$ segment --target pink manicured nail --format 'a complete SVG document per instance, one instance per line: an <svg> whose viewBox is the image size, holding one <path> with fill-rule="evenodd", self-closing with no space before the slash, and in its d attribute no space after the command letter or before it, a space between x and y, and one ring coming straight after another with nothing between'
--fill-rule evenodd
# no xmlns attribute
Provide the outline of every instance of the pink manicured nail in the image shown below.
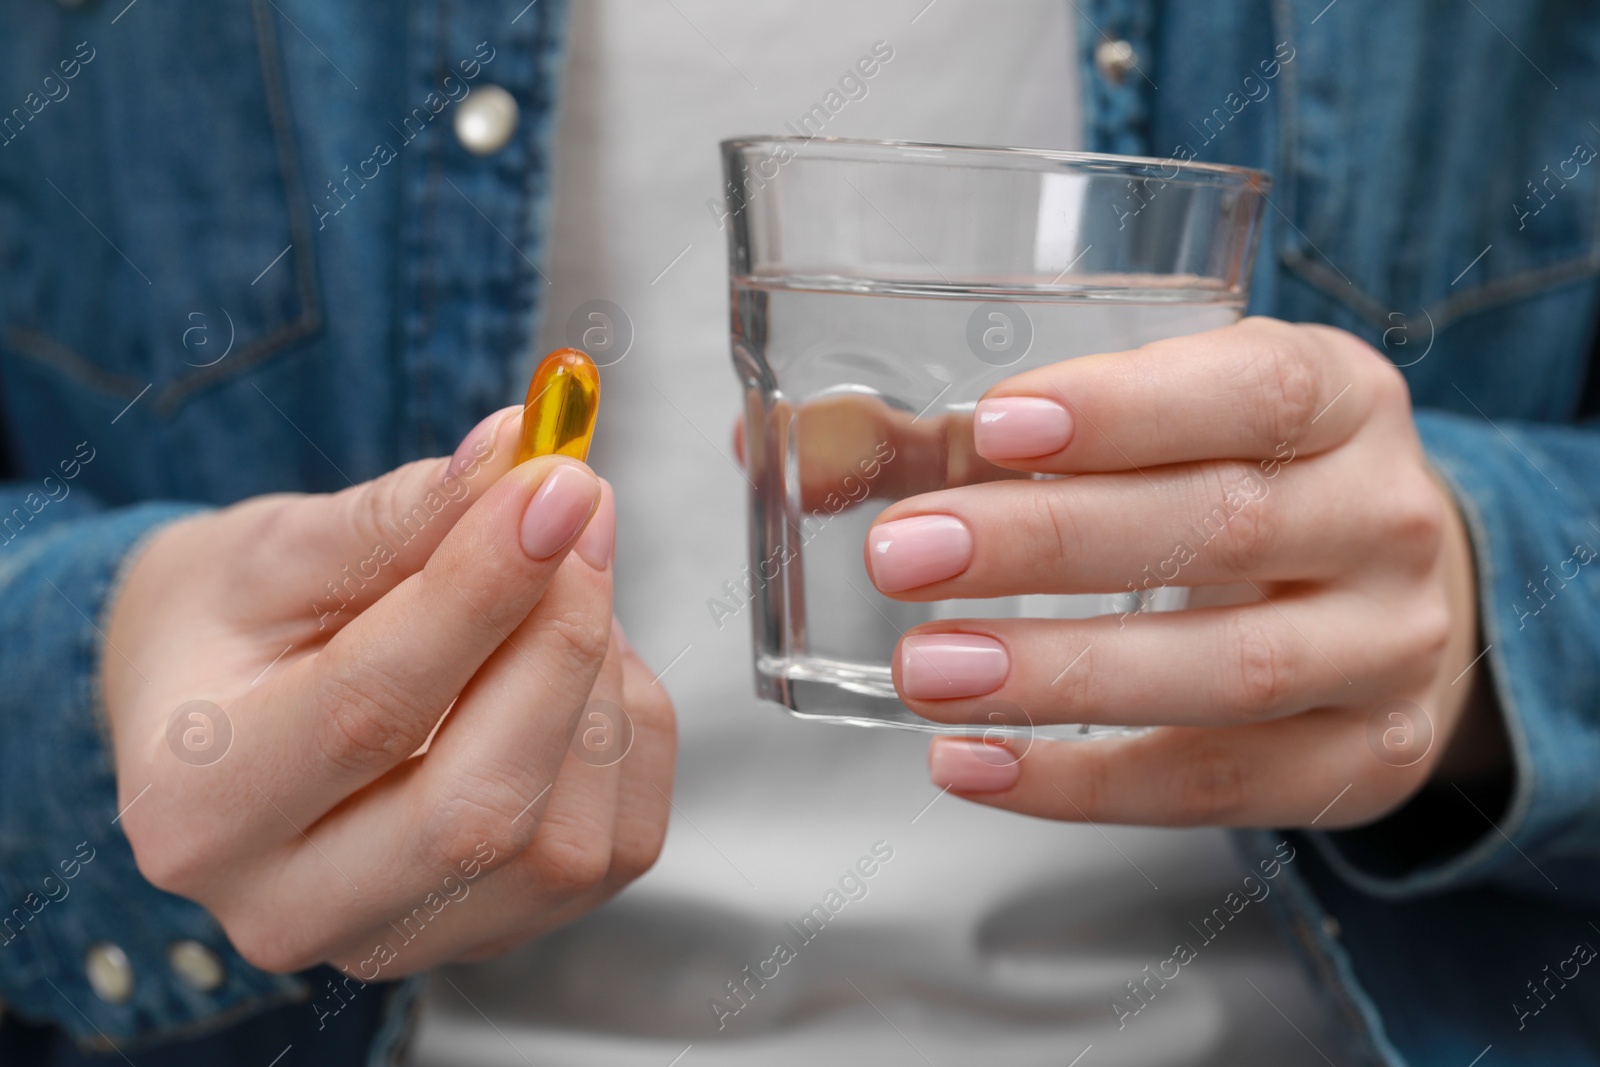
<svg viewBox="0 0 1600 1067"><path fill-rule="evenodd" d="M474 461L481 462L491 454L493 435L506 417L520 410L520 407L512 406L492 413L480 421L466 436L455 451L447 469L448 476L460 477Z"/></svg>
<svg viewBox="0 0 1600 1067"><path fill-rule="evenodd" d="M610 563L613 556L616 526L614 496L602 479L601 497L593 516L574 548L575 552L596 570L604 570Z"/></svg>
<svg viewBox="0 0 1600 1067"><path fill-rule="evenodd" d="M900 689L905 696L914 699L946 699L979 696L999 688L1008 677L1010 665L1005 646L992 638L970 634L927 634L907 636L901 643L900 672Z"/></svg>
<svg viewBox="0 0 1600 1067"><path fill-rule="evenodd" d="M553 556L573 540L597 505L601 494L600 481L586 468L570 463L564 463L548 475L526 509L521 525L520 540L525 553L534 560L544 560Z"/></svg>
<svg viewBox="0 0 1600 1067"><path fill-rule="evenodd" d="M980 400L976 406L973 431L975 447L979 454L990 459L1017 459L1044 456L1062 450L1072 438L1073 419L1065 407L1053 401L1034 397L1012 396Z"/></svg>
<svg viewBox="0 0 1600 1067"><path fill-rule="evenodd" d="M973 554L972 533L962 521L950 515L926 515L893 521L876 526L868 533L868 559L872 580L879 590L887 593L907 590L956 576L970 565Z"/></svg>
<svg viewBox="0 0 1600 1067"><path fill-rule="evenodd" d="M962 793L991 793L1004 791L1014 786L1021 777L1020 765L1009 749L966 738L940 737L932 742L929 758L930 779L934 785Z"/></svg>

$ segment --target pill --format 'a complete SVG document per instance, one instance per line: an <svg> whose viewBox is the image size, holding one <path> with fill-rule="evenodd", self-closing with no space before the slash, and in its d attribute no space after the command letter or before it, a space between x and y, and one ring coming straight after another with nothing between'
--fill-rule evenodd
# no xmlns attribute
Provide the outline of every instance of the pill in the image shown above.
<svg viewBox="0 0 1600 1067"><path fill-rule="evenodd" d="M577 349L563 348L552 352L540 362L531 380L525 404L517 463L539 456L558 454L584 461L587 457L597 418L600 395L599 369L588 355Z"/></svg>

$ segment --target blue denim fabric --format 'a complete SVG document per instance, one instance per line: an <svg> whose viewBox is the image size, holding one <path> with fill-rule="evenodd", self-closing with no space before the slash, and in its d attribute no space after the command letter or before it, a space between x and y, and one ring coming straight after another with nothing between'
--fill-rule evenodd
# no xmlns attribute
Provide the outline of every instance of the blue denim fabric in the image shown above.
<svg viewBox="0 0 1600 1067"><path fill-rule="evenodd" d="M0 405L5 483L0 488L0 901L0 998L98 1049L171 1043L318 993L306 976L266 976L240 960L204 910L145 884L120 833L98 689L99 621L140 538L187 509L285 489L330 490L453 445L475 420L511 394L539 312L551 113L563 4L369 0L54 4L22 0L0 6ZM1516 752L1516 789L1498 827L1443 860L1419 865L1368 847L1360 834L1303 835L1278 904L1294 940L1350 1021L1360 1062L1465 1065L1491 1043L1493 1063L1599 1063L1600 979L1570 981L1536 1015L1526 986L1569 957L1600 885L1600 611L1587 565L1557 587L1579 544L1599 548L1600 430L1578 422L1600 271L1596 160L1561 178L1579 140L1600 145L1584 111L1600 98L1600 12L1580 3L1233 0L1183 5L1140 0L1081 0L1080 45L1090 148L1256 165L1276 174L1252 310L1348 328L1405 367L1428 452L1467 515L1479 567L1487 657ZM448 98L477 60L472 79L511 90L524 115L513 144L487 160L467 155L450 136ZM85 952L102 939L127 950L138 980L126 1005L100 1002L82 977ZM181 937L204 941L225 961L226 984L198 995L170 975L164 948ZM1114 82L1094 66L1095 44L1114 37L1133 43L1139 68ZM1247 855L1269 858L1279 835L1241 835ZM391 1019L371 1062L393 1050Z"/></svg>
<svg viewBox="0 0 1600 1067"><path fill-rule="evenodd" d="M1600 585L1592 561L1600 550L1600 427L1581 397L1591 367L1600 267L1600 131L1592 123L1600 93L1600 10L1577 2L1316 0L1241 0L1205 5L1101 0L1084 4L1079 25L1091 148L1258 166L1276 175L1250 310L1291 320L1328 322L1365 338L1404 369L1429 458L1455 495L1474 543L1487 662L1514 751L1516 781L1506 810L1468 846L1426 863L1374 846L1369 832L1291 835L1302 851L1278 904L1293 939L1350 1023L1360 1063L1465 1066L1493 1045L1487 1063L1600 1064L1600 982L1556 978L1580 942L1600 947L1593 906L1600 897ZM1093 47L1107 37L1131 41L1141 69L1114 83L1093 67ZM1279 835L1239 835L1251 862L1270 857Z"/></svg>
<svg viewBox="0 0 1600 1067"><path fill-rule="evenodd" d="M545 230L549 147L564 3L484 3L270 0L225 4L25 1L0 5L0 458L0 933L0 997L7 1011L54 1023L88 1048L129 1050L186 1039L288 1001L314 1019L311 979L260 973L238 956L204 909L147 885L122 834L98 685L99 632L129 554L151 530L190 509L274 491L338 489L418 456L448 452L480 416L503 403L530 339L544 283L535 270ZM467 154L451 133L453 99L489 81L512 92L523 115L513 142L489 160ZM100 940L123 947L136 974L132 998L117 1006L98 999L85 980L84 956ZM186 937L210 946L224 962L225 984L200 994L175 978L166 947ZM372 1063L385 1062L401 1036L393 1019L376 1035Z"/></svg>

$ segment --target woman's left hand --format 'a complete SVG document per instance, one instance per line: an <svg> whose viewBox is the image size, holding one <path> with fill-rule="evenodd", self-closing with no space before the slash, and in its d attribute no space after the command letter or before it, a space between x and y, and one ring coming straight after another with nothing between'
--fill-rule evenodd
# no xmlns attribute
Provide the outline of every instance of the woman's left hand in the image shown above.
<svg viewBox="0 0 1600 1067"><path fill-rule="evenodd" d="M929 758L933 782L976 801L1044 817L1114 823L1348 827L1371 821L1397 807L1433 776L1502 768L1505 759L1494 711L1469 713L1479 671L1474 573L1466 533L1452 500L1425 463L1403 376L1371 347L1343 330L1257 318L1208 333L1153 343L1133 351L1074 359L1016 376L992 388L976 408L974 432L978 453L1003 467L1075 478L987 482L913 497L886 509L867 536L868 571L882 593L909 601L1044 594L1140 592L1166 585L1196 587L1195 603L1225 605L1084 619L941 620L910 630L895 652L894 681L909 708L940 723L1017 721L1013 706L1033 724L1087 723L1158 727L1138 735L1089 743L935 739Z"/></svg>

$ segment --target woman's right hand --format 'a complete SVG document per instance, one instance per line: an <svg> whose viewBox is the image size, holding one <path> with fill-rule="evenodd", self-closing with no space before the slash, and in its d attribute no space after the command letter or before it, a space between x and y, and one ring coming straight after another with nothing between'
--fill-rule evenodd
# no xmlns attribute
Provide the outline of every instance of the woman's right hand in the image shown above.
<svg viewBox="0 0 1600 1067"><path fill-rule="evenodd" d="M554 456L512 466L520 415L509 408L483 421L450 461L425 459L335 495L269 495L162 527L133 560L110 614L102 656L104 694L114 745L122 824L146 879L206 906L247 961L269 971L292 971L327 960L364 980L396 978L456 958L492 954L540 934L598 904L653 864L665 835L676 733L669 699L612 626L611 597L614 506L609 489L582 464Z"/></svg>

